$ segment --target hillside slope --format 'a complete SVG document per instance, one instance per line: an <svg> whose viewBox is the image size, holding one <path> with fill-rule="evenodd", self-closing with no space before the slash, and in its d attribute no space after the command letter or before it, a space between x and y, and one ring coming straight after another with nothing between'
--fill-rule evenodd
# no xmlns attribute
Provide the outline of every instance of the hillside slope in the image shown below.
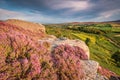
<svg viewBox="0 0 120 80"><path fill-rule="evenodd" d="M25 29L25 30L29 30L33 32L39 33L40 32L44 32L45 34L45 28L42 24L34 23L26 21L14 19L9 19L4 22L14 25L19 26Z"/></svg>
<svg viewBox="0 0 120 80"><path fill-rule="evenodd" d="M46 37L44 32L40 34L36 34L36 32L24 29L24 28L19 26L10 24L6 22L0 22L0 69L0 80L105 80L112 77L117 78L115 73L114 73L99 66L99 63L95 61L89 60L89 50L87 46L83 41L79 40L60 39L54 38L50 38Z"/></svg>
<svg viewBox="0 0 120 80"><path fill-rule="evenodd" d="M45 31L45 27L41 24L34 23L20 20L10 19L11 20L1 21L0 25L1 23L1 26L4 26L9 27L10 25L11 31L13 29L14 30L15 28L15 31L18 30L16 31L27 35L35 39L44 38L46 35Z"/></svg>
<svg viewBox="0 0 120 80"><path fill-rule="evenodd" d="M115 52L120 50L120 47L118 46L120 41L119 32L120 34L120 28L114 26L110 26L110 24L100 24L86 25L88 26L84 25L73 25L69 24L69 25L64 24L66 25L61 24L63 25L59 25L53 24L57 26L54 26L50 24L48 25L46 25L46 32L51 35L54 35L59 38L63 37L64 38L75 39L79 39L84 41L89 46L90 52L90 59L94 60L99 62L100 65L112 71L113 71L119 75L120 75L120 68L116 65L118 64L114 61L113 57L112 59L111 57Z"/></svg>

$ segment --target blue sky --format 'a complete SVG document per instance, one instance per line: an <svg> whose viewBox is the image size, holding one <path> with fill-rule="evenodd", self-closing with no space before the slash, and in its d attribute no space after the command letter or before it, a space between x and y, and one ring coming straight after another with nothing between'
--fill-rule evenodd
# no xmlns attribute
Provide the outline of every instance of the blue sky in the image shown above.
<svg viewBox="0 0 120 80"><path fill-rule="evenodd" d="M101 21L106 21L119 20L120 18L120 0L0 0L0 20L13 19L19 19L36 22L45 23L55 23L72 22L88 22L92 21L96 22Z"/></svg>

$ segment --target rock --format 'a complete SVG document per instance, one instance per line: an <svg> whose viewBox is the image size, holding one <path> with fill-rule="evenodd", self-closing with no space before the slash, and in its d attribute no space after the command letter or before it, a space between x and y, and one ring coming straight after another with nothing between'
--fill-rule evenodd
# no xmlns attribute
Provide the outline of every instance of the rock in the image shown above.
<svg viewBox="0 0 120 80"><path fill-rule="evenodd" d="M58 45L65 44L69 44L71 46L77 46L84 50L85 53L88 57L89 60L89 49L87 45L85 44L86 43L80 40L76 40L64 39L56 39L50 42L52 45L50 46L54 47Z"/></svg>
<svg viewBox="0 0 120 80"><path fill-rule="evenodd" d="M72 40L66 39L60 40L62 39L58 39L53 42L53 47L61 44L68 44L72 46L77 46L84 50L85 53L88 57L89 60L89 48L88 47L83 41L79 40Z"/></svg>
<svg viewBox="0 0 120 80"><path fill-rule="evenodd" d="M81 66L83 67L83 71L85 76L83 80L95 80L97 74L97 70L99 66L99 63L95 61L91 60L81 60Z"/></svg>
<svg viewBox="0 0 120 80"><path fill-rule="evenodd" d="M33 38L37 40L42 38L46 37L45 30L44 28L46 27L42 26L41 26L37 24L29 22L27 22L19 20L7 20L9 21L0 22L0 26L5 26L6 27L5 31L12 30L14 32L19 33L17 34L21 33L27 35L27 37L31 37L33 40Z"/></svg>
<svg viewBox="0 0 120 80"><path fill-rule="evenodd" d="M44 34L45 32L45 27L41 24L31 22L20 20L14 19L10 19L4 22L21 27L25 29L25 30L29 30L33 32L37 32L38 33L42 31Z"/></svg>
<svg viewBox="0 0 120 80"><path fill-rule="evenodd" d="M57 39L57 37L53 35L48 35L47 38L52 39Z"/></svg>
<svg viewBox="0 0 120 80"><path fill-rule="evenodd" d="M64 44L62 45L69 44L71 46L77 46L81 48L88 57L89 60L90 55L89 57L90 52L89 54L89 49L87 45L85 44L86 43L80 40L72 40L65 38L61 38L63 39L59 38L60 39L55 38L45 38L37 41L42 42L49 42L51 45L52 51L56 46L60 45Z"/></svg>
<svg viewBox="0 0 120 80"><path fill-rule="evenodd" d="M69 38L65 37L61 37L58 39L63 40L67 40Z"/></svg>
<svg viewBox="0 0 120 80"><path fill-rule="evenodd" d="M111 76L109 80L120 80L120 77L116 76Z"/></svg>
<svg viewBox="0 0 120 80"><path fill-rule="evenodd" d="M97 73L95 80L110 80L108 78Z"/></svg>

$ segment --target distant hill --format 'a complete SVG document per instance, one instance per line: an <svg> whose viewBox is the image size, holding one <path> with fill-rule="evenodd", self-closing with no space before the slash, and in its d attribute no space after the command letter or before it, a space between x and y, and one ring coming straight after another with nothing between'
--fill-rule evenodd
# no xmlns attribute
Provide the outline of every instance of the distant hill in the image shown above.
<svg viewBox="0 0 120 80"><path fill-rule="evenodd" d="M116 20L114 21L107 21L110 22L120 22L120 20Z"/></svg>
<svg viewBox="0 0 120 80"><path fill-rule="evenodd" d="M120 23L120 20L115 20L115 21L103 21L103 22L95 22L93 21L93 22L66 22L66 23L57 23L57 24L56 23L55 24L54 23L50 24L50 25L56 26L57 25L58 26L58 25L69 25L70 24L70 25L82 25L82 24L84 25L84 24L91 25L91 24L106 24L108 23L111 24L114 23L114 24L119 24ZM49 25L49 24L45 24L45 25Z"/></svg>

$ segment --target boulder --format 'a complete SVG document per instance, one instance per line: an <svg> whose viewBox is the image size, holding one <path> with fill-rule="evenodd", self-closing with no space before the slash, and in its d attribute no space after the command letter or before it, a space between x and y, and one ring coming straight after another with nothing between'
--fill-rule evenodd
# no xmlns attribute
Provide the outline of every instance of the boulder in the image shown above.
<svg viewBox="0 0 120 80"><path fill-rule="evenodd" d="M26 30L30 30L30 31L38 33L41 32L45 33L45 26L42 25L42 24L30 22L16 19L10 19L4 22L21 27L25 29Z"/></svg>
<svg viewBox="0 0 120 80"><path fill-rule="evenodd" d="M110 80L108 78L104 76L97 73L95 80Z"/></svg>
<svg viewBox="0 0 120 80"><path fill-rule="evenodd" d="M51 48L54 49L56 46L61 45L69 44L71 46L77 46L81 48L88 57L89 60L90 55L89 57L90 52L89 54L89 49L87 45L85 44L86 43L80 40L72 40L65 38L57 38L59 39L55 38L45 38L38 41L41 42L49 42L51 44Z"/></svg>
<svg viewBox="0 0 120 80"><path fill-rule="evenodd" d="M97 70L99 66L99 63L95 61L91 60L81 60L81 65L83 69L84 75L84 79L82 80L95 80L97 74Z"/></svg>

